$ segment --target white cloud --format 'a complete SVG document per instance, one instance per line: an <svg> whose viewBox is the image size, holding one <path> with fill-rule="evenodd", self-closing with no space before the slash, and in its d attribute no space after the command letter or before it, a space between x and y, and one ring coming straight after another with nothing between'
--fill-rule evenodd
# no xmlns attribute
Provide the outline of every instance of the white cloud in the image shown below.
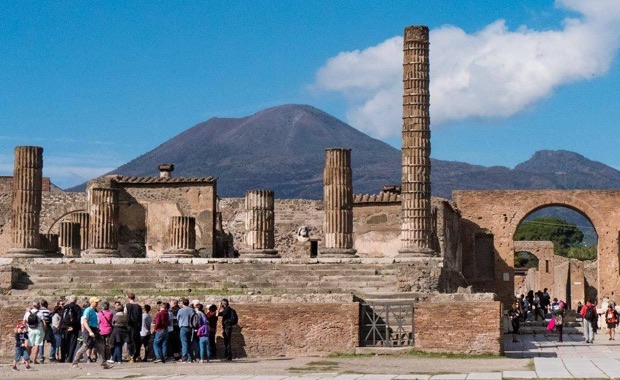
<svg viewBox="0 0 620 380"><path fill-rule="evenodd" d="M523 26L514 31L507 30L503 20L498 20L476 33L468 34L458 27L447 26L431 31L431 113L433 126L447 121L474 118L509 117L542 98L548 97L556 87L571 82L588 79L605 74L618 50L620 37L620 0L557 0L556 6L580 13L580 17L564 19L562 30L535 31ZM348 102L347 119L353 126L375 137L384 138L400 136L401 123L402 69L402 37L393 37L367 49L341 53L331 58L318 70L313 87L321 90L338 92L344 95Z"/></svg>

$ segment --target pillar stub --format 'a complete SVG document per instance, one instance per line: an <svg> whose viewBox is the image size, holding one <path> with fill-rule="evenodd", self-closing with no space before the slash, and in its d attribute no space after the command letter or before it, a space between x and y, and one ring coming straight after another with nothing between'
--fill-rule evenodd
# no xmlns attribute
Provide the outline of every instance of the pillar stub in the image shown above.
<svg viewBox="0 0 620 380"><path fill-rule="evenodd" d="M82 252L83 257L94 258L109 258L120 257L120 252L116 249L104 249L94 248L90 248Z"/></svg>
<svg viewBox="0 0 620 380"><path fill-rule="evenodd" d="M319 251L319 257L340 258L357 258L358 256L356 255L357 251L356 249L350 249L330 248L324 248Z"/></svg>
<svg viewBox="0 0 620 380"><path fill-rule="evenodd" d="M22 257L27 258L48 257L43 250L36 248L12 248L7 251L7 257Z"/></svg>

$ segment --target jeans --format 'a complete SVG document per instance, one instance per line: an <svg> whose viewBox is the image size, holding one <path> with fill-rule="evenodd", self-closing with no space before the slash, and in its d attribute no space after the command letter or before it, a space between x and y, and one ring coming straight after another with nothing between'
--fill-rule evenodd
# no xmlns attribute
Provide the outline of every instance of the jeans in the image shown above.
<svg viewBox="0 0 620 380"><path fill-rule="evenodd" d="M165 361L167 357L168 334L168 330L166 328L160 332L156 332L153 343L153 349L156 360L160 360Z"/></svg>
<svg viewBox="0 0 620 380"><path fill-rule="evenodd" d="M584 327L584 333L585 341L588 342L593 342L594 338L594 334L593 325L590 321L583 319Z"/></svg>
<svg viewBox="0 0 620 380"><path fill-rule="evenodd" d="M191 351L191 347L192 329L189 327L181 327L180 330L181 352L181 360L186 361L192 361Z"/></svg>
<svg viewBox="0 0 620 380"><path fill-rule="evenodd" d="M122 348L124 343L122 342L115 342L114 345L112 359L114 362L121 363L122 361Z"/></svg>
<svg viewBox="0 0 620 380"><path fill-rule="evenodd" d="M60 353L61 344L62 338L61 332L59 330L55 330L57 331L54 331L53 338L51 342L50 352L49 356L50 360L56 360L57 355Z"/></svg>
<svg viewBox="0 0 620 380"><path fill-rule="evenodd" d="M72 361L74 356L77 345L77 339L80 332L78 329L71 331L65 331L63 346L61 352L61 362L68 361Z"/></svg>
<svg viewBox="0 0 620 380"><path fill-rule="evenodd" d="M209 360L211 356L210 351L209 337L207 336L202 336L204 337L199 337L200 357L201 360Z"/></svg>

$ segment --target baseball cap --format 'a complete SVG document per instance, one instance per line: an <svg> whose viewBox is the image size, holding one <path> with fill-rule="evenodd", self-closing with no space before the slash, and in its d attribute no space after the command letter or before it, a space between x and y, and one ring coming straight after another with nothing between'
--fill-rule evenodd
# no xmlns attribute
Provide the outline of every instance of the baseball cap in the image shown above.
<svg viewBox="0 0 620 380"><path fill-rule="evenodd" d="M100 299L98 297L94 296L95 297L91 297L89 301L90 303L95 302L100 302Z"/></svg>

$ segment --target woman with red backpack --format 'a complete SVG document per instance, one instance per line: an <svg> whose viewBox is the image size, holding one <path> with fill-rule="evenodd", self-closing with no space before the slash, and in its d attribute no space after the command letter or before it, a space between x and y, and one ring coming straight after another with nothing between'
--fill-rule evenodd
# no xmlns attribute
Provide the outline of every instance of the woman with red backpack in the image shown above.
<svg viewBox="0 0 620 380"><path fill-rule="evenodd" d="M605 314L605 319L609 333L609 340L615 340L615 330L618 323L618 313L615 309L615 304L611 301Z"/></svg>

